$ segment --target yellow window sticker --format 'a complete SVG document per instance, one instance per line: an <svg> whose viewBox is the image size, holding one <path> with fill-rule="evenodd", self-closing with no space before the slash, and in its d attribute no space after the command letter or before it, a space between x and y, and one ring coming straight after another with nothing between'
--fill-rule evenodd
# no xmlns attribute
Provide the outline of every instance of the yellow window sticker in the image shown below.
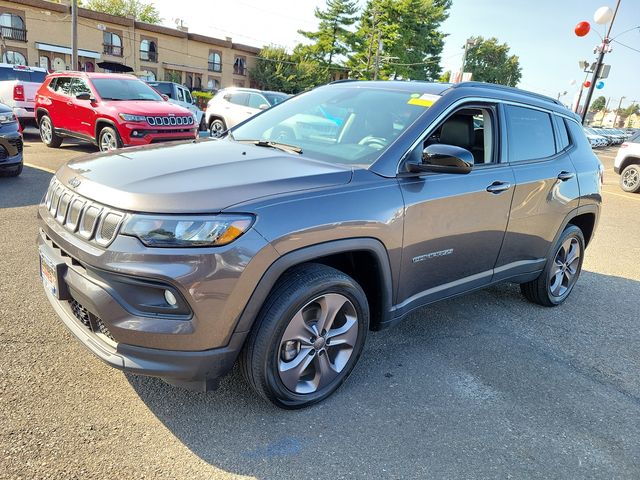
<svg viewBox="0 0 640 480"><path fill-rule="evenodd" d="M431 107L440 97L439 95L429 94L424 94L420 95L416 94L412 94L411 97L407 103L411 105L416 105L426 107Z"/></svg>

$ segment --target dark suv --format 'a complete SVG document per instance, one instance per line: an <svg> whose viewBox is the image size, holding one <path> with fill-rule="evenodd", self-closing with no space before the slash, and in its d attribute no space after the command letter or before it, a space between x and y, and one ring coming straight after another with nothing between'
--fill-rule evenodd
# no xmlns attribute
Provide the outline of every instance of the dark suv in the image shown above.
<svg viewBox="0 0 640 480"><path fill-rule="evenodd" d="M236 127L222 139L91 156L67 164L57 172L39 209L41 230L38 237L42 277L48 299L65 324L94 354L117 369L165 378L170 383L196 389L212 388L238 359L249 383L264 397L284 408L298 408L324 399L339 387L358 361L368 330L390 327L416 308L502 281L518 282L526 298L542 306L557 306L567 299L580 275L584 251L593 236L600 212L602 171L576 116L555 100L511 88L475 83L452 85L411 82L341 82L317 88L263 112Z"/></svg>

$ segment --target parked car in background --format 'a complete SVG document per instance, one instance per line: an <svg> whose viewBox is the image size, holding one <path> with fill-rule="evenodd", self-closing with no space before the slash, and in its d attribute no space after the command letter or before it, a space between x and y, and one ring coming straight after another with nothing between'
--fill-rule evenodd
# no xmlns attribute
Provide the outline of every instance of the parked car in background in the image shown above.
<svg viewBox="0 0 640 480"><path fill-rule="evenodd" d="M617 132L612 129L606 128L594 128L595 132L600 135L604 136L608 141L608 145L619 145L625 140L625 136Z"/></svg>
<svg viewBox="0 0 640 480"><path fill-rule="evenodd" d="M597 134L592 128L582 127L593 149L594 148L599 148L604 147L608 145L608 140L604 137Z"/></svg>
<svg viewBox="0 0 640 480"><path fill-rule="evenodd" d="M255 392L282 408L302 408L327 398L343 383L357 363L369 331L392 326L425 305L505 281L517 283L527 300L550 308L567 300L579 278L586 248L594 235L600 214L602 166L586 140L579 117L551 98L503 86L473 82L455 84L386 81L334 83L309 91L247 120L221 139L107 154L70 161L57 171L39 208L38 242L43 285L47 298L66 326L93 353L108 364L128 372L162 377L172 384L199 390L212 389L236 362Z"/></svg>
<svg viewBox="0 0 640 480"><path fill-rule="evenodd" d="M620 145L614 163L614 172L620 175L620 185L623 190L628 192L635 193L640 192L640 131Z"/></svg>
<svg viewBox="0 0 640 480"><path fill-rule="evenodd" d="M269 108L287 99L290 95L278 92L266 91L261 91L256 89L233 87L219 90L208 103L205 115L205 120L212 137L219 137L226 130L235 126L250 117L261 111Z"/></svg>
<svg viewBox="0 0 640 480"><path fill-rule="evenodd" d="M204 113L200 108L198 108L188 88L185 87L174 82L164 81L149 81L148 84L162 94L167 96L170 102L181 106L189 110L196 115L196 120L201 129L204 129L205 125L203 121Z"/></svg>
<svg viewBox="0 0 640 480"><path fill-rule="evenodd" d="M102 152L126 146L143 145L164 141L195 139L199 133L195 114L184 108L166 101L156 90L134 76L117 74L74 72L66 72L49 75L36 94L36 116L42 140L49 147L58 148L65 137L72 137L96 144Z"/></svg>
<svg viewBox="0 0 640 480"><path fill-rule="evenodd" d="M23 127L27 125L35 125L34 113L36 92L43 82L47 74L47 70L42 68L18 65L14 65L5 63L0 63L0 103L9 106Z"/></svg>
<svg viewBox="0 0 640 480"><path fill-rule="evenodd" d="M22 172L23 166L23 142L21 129L13 109L6 105L0 103L0 176L18 176Z"/></svg>

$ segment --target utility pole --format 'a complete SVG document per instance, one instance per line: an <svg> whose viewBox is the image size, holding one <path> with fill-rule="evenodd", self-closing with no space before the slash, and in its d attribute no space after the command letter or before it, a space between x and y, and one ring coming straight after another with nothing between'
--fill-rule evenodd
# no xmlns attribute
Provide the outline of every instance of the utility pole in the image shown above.
<svg viewBox="0 0 640 480"><path fill-rule="evenodd" d="M72 58L71 62L72 66L71 70L78 70L78 9L77 0L72 0L71 5L71 11L72 33Z"/></svg>
<svg viewBox="0 0 640 480"><path fill-rule="evenodd" d="M618 117L618 113L621 107L622 101L627 97L622 96L620 99L618 107L615 112L615 115L613 124L613 128L616 128L616 124Z"/></svg>
<svg viewBox="0 0 640 480"><path fill-rule="evenodd" d="M606 34L602 41L602 42L598 49L599 53L595 68L594 68L590 86L585 101L585 106L582 113L582 123L585 124L588 110L600 71L603 64L604 56L608 51L611 40L609 37L620 5L620 0L617 0L616 6Z"/></svg>
<svg viewBox="0 0 640 480"><path fill-rule="evenodd" d="M601 117L600 127L602 127L603 126L604 118L606 115L608 111L608 107L611 100L611 96L609 96L605 105L605 106L602 118Z"/></svg>

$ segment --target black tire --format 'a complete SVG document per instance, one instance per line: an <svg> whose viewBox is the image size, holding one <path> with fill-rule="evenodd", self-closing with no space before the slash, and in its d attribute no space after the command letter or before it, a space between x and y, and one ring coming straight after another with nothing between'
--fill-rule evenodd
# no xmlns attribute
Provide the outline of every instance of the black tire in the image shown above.
<svg viewBox="0 0 640 480"><path fill-rule="evenodd" d="M535 280L521 284L521 291L527 300L533 303L548 307L558 306L568 298L580 275L585 251L585 242L583 234L579 227L570 224L565 229L549 254L545 267L541 274ZM561 250L567 242L572 242L575 240L579 249L579 258L575 267L575 273L572 277L571 281L567 283L566 290L559 289L560 294L556 294L552 293L553 287L558 284L552 280L552 269L557 269L556 259L562 254ZM564 286L564 275L559 282Z"/></svg>
<svg viewBox="0 0 640 480"><path fill-rule="evenodd" d="M209 135L213 138L217 138L221 136L223 132L227 130L226 124L224 120L219 118L215 118L210 121L209 127Z"/></svg>
<svg viewBox="0 0 640 480"><path fill-rule="evenodd" d="M247 381L257 393L280 408L291 409L303 408L323 400L332 394L347 378L356 364L364 345L369 325L369 309L366 296L361 287L352 278L341 272L328 266L317 264L303 264L288 271L278 282L267 298L240 355L240 366ZM352 350L342 369L330 383L310 393L296 393L285 386L278 369L278 364L281 358L283 337L294 316L323 295L330 295L334 297L344 297L350 302L348 308L355 307L357 336ZM328 340L324 360L330 360ZM324 336L329 339L328 331ZM317 355L322 356L322 350Z"/></svg>
<svg viewBox="0 0 640 480"><path fill-rule="evenodd" d="M640 165L636 164L626 166L621 173L620 180L620 188L626 192L632 193L636 193L640 192Z"/></svg>
<svg viewBox="0 0 640 480"><path fill-rule="evenodd" d="M55 133L55 129L51 120L49 116L45 114L40 119L38 124L41 139L46 146L50 148L59 148L63 141L63 137L62 137Z"/></svg>
<svg viewBox="0 0 640 480"><path fill-rule="evenodd" d="M11 169L5 168L7 169L0 170L0 176L7 177L16 177L20 175L22 173L23 169L23 164L22 162L16 167Z"/></svg>
<svg viewBox="0 0 640 480"><path fill-rule="evenodd" d="M98 147L101 152L105 152L114 150L119 149L123 147L123 143L117 131L113 128L109 126L105 126L99 132L97 141L98 143ZM107 144L111 146L109 148Z"/></svg>

